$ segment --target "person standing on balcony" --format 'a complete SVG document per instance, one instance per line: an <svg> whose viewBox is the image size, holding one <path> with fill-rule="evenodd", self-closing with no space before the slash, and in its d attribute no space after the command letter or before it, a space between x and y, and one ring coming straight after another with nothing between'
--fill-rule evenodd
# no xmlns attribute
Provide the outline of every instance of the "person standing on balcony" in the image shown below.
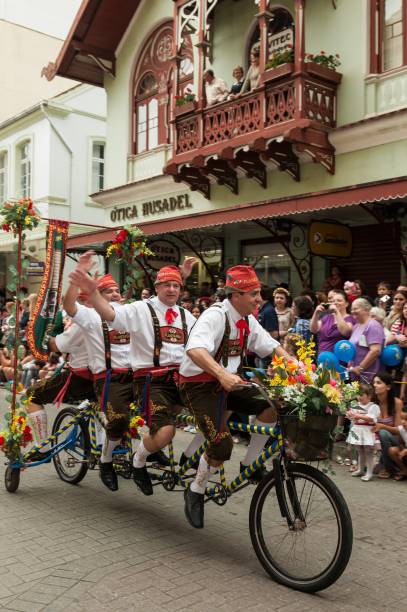
<svg viewBox="0 0 407 612"><path fill-rule="evenodd" d="M259 48L255 47L251 52L250 59L251 64L248 71L240 92L242 94L255 89L260 85L260 52Z"/></svg>
<svg viewBox="0 0 407 612"><path fill-rule="evenodd" d="M232 75L235 80L230 89L228 99L231 100L236 98L239 94L242 88L244 81L244 72L242 66L236 66L233 70Z"/></svg>
<svg viewBox="0 0 407 612"><path fill-rule="evenodd" d="M228 97L229 91L226 82L222 79L215 77L214 70L209 69L204 72L205 92L206 96L207 106L211 106L215 104L219 103L223 101Z"/></svg>

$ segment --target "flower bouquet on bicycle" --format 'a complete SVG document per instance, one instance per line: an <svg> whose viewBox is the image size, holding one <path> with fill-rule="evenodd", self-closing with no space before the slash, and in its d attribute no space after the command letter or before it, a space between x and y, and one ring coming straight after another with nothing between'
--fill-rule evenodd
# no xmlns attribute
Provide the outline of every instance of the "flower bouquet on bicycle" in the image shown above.
<svg viewBox="0 0 407 612"><path fill-rule="evenodd" d="M289 441L288 448L292 458L310 460L326 458L326 449L333 439L332 434L336 427L338 416L345 415L350 408L357 406L357 397L359 393L359 386L357 382L347 383L336 370L330 369L323 364L316 366L313 361L315 344L311 342L307 344L299 338L296 344L298 361L291 361L283 357L274 356L269 369L268 377L264 379L269 396L279 404L279 419L283 429L285 438Z"/></svg>

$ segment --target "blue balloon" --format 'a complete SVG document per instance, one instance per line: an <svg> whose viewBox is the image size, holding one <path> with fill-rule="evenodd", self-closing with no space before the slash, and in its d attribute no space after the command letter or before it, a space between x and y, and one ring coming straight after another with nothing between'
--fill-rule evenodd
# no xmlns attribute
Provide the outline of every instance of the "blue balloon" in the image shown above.
<svg viewBox="0 0 407 612"><path fill-rule="evenodd" d="M348 340L339 340L335 345L333 350L335 355L338 359L340 361L347 363L354 359L356 353L356 349L354 345Z"/></svg>
<svg viewBox="0 0 407 612"><path fill-rule="evenodd" d="M394 344L395 345L391 345L385 346L382 352L381 356L381 360L384 365L392 367L398 365L402 362L404 355L403 350L399 346Z"/></svg>
<svg viewBox="0 0 407 612"><path fill-rule="evenodd" d="M342 365L340 363L337 369L337 370L340 375L341 380L344 380L345 378L346 368Z"/></svg>
<svg viewBox="0 0 407 612"><path fill-rule="evenodd" d="M339 362L338 359L334 353L328 351L324 351L319 354L317 361L318 365L322 365L327 368L330 369L338 370L339 366Z"/></svg>

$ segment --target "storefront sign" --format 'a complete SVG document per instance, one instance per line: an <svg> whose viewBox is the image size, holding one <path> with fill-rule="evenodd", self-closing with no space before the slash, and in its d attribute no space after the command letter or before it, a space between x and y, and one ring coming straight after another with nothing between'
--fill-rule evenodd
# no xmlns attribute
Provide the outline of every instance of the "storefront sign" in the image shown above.
<svg viewBox="0 0 407 612"><path fill-rule="evenodd" d="M316 255L331 257L349 257L352 252L352 235L350 230L347 226L337 223L313 222L309 225L308 234L308 241L310 252Z"/></svg>
<svg viewBox="0 0 407 612"><path fill-rule="evenodd" d="M280 53L286 49L294 44L294 38L292 29L286 29L272 35L268 37L269 43L269 53L270 57L275 53Z"/></svg>
<svg viewBox="0 0 407 612"><path fill-rule="evenodd" d="M166 198L158 199L139 204L135 204L124 207L115 207L110 214L110 218L113 223L125 222L131 220L143 218L158 214L171 213L177 210L182 210L192 208L192 203L189 198L189 193L177 195Z"/></svg>
<svg viewBox="0 0 407 612"><path fill-rule="evenodd" d="M29 264L27 268L27 275L30 276L43 276L44 274L44 269L45 265L44 262L29 262Z"/></svg>
<svg viewBox="0 0 407 612"><path fill-rule="evenodd" d="M144 257L146 262L151 269L157 270L166 265L179 265L180 261L180 250L178 246L167 240L151 240L148 244L149 249L154 252L155 256Z"/></svg>

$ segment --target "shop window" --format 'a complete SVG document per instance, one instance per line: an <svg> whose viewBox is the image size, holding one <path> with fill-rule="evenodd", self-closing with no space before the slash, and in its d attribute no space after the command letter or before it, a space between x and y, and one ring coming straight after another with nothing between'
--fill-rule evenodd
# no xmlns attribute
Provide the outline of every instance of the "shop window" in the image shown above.
<svg viewBox="0 0 407 612"><path fill-rule="evenodd" d="M17 168L18 192L20 197L27 198L31 196L31 141L25 141L17 147L17 156L16 154Z"/></svg>
<svg viewBox="0 0 407 612"><path fill-rule="evenodd" d="M8 159L7 152L3 151L4 152L0 152L0 206L7 198L7 189Z"/></svg>
<svg viewBox="0 0 407 612"><path fill-rule="evenodd" d="M158 146L169 142L169 122L168 107L170 103L171 89L171 76L173 48L173 24L170 22L162 26L149 35L138 59L134 76L133 89L134 110L133 115L133 153L140 153L151 150Z"/></svg>
<svg viewBox="0 0 407 612"><path fill-rule="evenodd" d="M92 194L103 190L104 186L105 155L105 143L103 142L96 141L92 143L92 186L91 184Z"/></svg>
<svg viewBox="0 0 407 612"><path fill-rule="evenodd" d="M407 65L407 0L371 0L371 21L370 25L371 39L371 72L375 73L386 72Z"/></svg>

